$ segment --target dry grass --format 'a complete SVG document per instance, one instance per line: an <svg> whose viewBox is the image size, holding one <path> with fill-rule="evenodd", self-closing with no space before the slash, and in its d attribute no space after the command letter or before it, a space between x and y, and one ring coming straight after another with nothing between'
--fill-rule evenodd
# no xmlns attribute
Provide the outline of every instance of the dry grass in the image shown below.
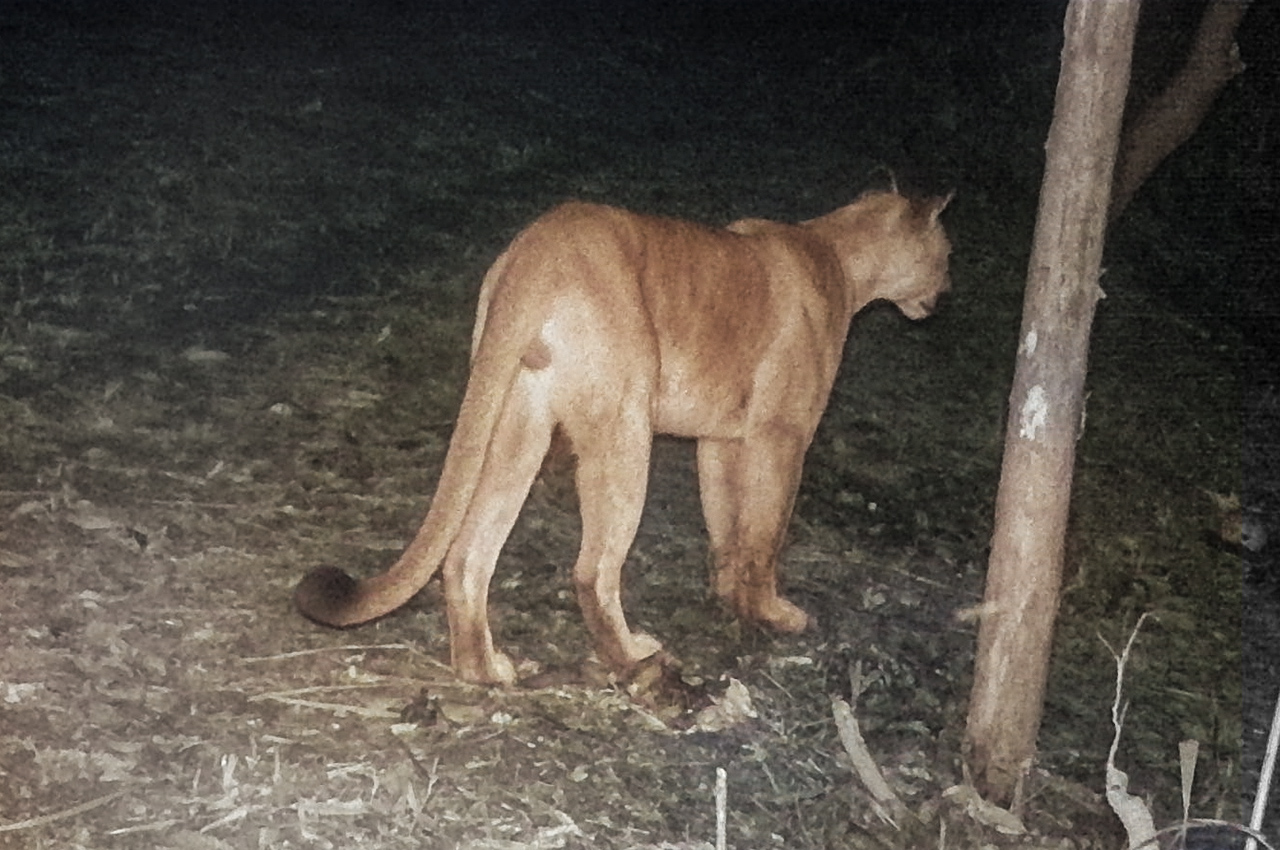
<svg viewBox="0 0 1280 850"><path fill-rule="evenodd" d="M1049 100L1052 27L1027 18L946 43L915 35L888 11L861 28L816 6L802 43L779 20L737 21L753 37L738 43L675 6L669 29L590 15L563 28L482 10L362 15L325 3L260 17L219 4L181 12L20 9L7 18L0 97L0 479L0 848L700 847L714 839L714 769L727 770L730 847L915 847L948 845L1116 847L1118 828L1098 796L1108 742L1112 668L1098 631L1115 643L1143 610L1161 617L1136 648L1127 686L1133 701L1121 761L1166 821L1177 813L1176 740L1194 735L1204 750L1193 815L1238 817L1242 730L1239 553L1205 537L1222 519L1210 494L1241 493L1238 342L1183 320L1140 292L1141 266L1118 266L1100 314L1059 645L1024 836L1004 836L943 791L956 784L974 629L954 616L979 599L1041 127L1023 115ZM718 731L688 730L693 717L635 699L582 662L588 644L565 574L578 544L575 510L561 478L539 483L500 564L492 608L500 640L554 684L503 691L461 686L448 672L445 618L435 586L385 621L348 633L325 632L292 613L288 591L307 567L332 562L365 574L386 567L417 523L432 491L465 375L470 293L501 244L537 211L567 194L715 221L749 213L800 219L845 201L882 162L919 167L921 181L956 183L954 303L922 327L876 309L857 320L844 371L810 458L787 559L790 588L821 624L806 636L779 638L742 631L705 598L704 549L689 445L659 443L644 523L628 564L627 611L682 658L686 677L717 697L737 678L756 713ZM850 769L829 710L858 662L867 674L856 712L871 754L912 817L900 832L882 822ZM1268 523L1280 506L1275 490L1255 486L1245 505ZM1274 394L1244 422L1254 436L1276 433ZM969 101L949 78L952 61L984 87ZM993 76L973 46L997 51L1014 71ZM1276 469L1275 443L1262 440L1259 467ZM1250 558L1264 580L1274 549ZM1257 653L1249 672L1277 677ZM1276 629L1264 613L1250 639Z"/></svg>

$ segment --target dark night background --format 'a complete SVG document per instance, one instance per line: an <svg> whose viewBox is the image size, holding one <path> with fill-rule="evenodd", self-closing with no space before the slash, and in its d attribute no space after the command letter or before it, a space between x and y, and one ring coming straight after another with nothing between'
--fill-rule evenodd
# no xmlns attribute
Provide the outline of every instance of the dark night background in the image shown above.
<svg viewBox="0 0 1280 850"><path fill-rule="evenodd" d="M199 584L219 610L251 610L210 630L227 634L214 658L268 654L358 636L316 634L274 606L300 574L298 561L340 550L372 573L390 554L357 537L370 528L401 541L428 498L465 368L465 327L485 267L517 230L556 202L572 196L718 224L744 215L801 221L885 183L922 195L956 190L945 218L954 246L954 292L938 317L916 327L870 310L859 321L832 408L807 463L794 540L834 535L881 567L900 551L935 559L951 588L912 627L835 625L786 651L816 657L815 703L847 686L848 647L884 643L883 690L866 697L869 732L897 742L926 727L945 777L961 715L971 636L951 624L948 606L978 592L997 472L999 439L1043 164L1066 2L1040 0L762 0L555 2L0 2L0 687L39 680L48 669L49 705L111 703L112 668L75 666L54 650L94 656L85 591L120 597L170 580L146 579L154 564L54 569L100 550L66 514L87 503L129 510L137 527L170 541L167 559L237 547L276 560L249 569L231 559ZM1111 660L1097 647L1149 605L1168 613L1135 680L1134 772L1142 790L1169 804L1178 734L1228 737L1202 769L1233 798L1243 735L1244 786L1250 798L1279 672L1280 410L1273 363L1279 346L1276 3L1255 2L1237 34L1247 71L1228 84L1195 136L1161 165L1110 232L1068 561L1082 565L1064 603L1060 658L1046 706L1044 764L1097 790ZM59 726L63 711L0 702L0 825L94 797L92 770L67 778L38 753L88 748L96 734L128 748L147 737L136 730L197 716L200 676L175 683L162 662L128 662L192 704L101 725L111 735ZM1138 35L1130 107L1138 109L1179 67L1199 16L1198 0L1148 0ZM692 792L666 794L687 767L773 745L729 738L628 780L660 813L642 822L650 841L687 839ZM832 827L816 802L846 793L834 780L756 809L795 846L863 846ZM176 800L226 763L188 742L135 768ZM712 616L687 626L658 603L635 604L709 674L774 645L695 649ZM1210 493L1239 495L1244 516L1271 529L1272 542L1256 552L1222 541ZM1228 681L1236 671L1196 668L1199 651L1239 654L1236 595L1243 591L1244 723L1202 705L1241 702ZM832 614L872 596L856 576L839 585L817 570L799 587ZM371 409L302 401L317 374L368 395ZM801 773L817 717L789 714L782 759ZM357 760L352 731L297 763ZM226 811L228 790L203 820L160 803L150 817L196 827ZM199 519L147 513L150 502L217 504ZM228 505L284 507L251 523L213 518ZM939 642L903 650L888 633L940 634ZM343 514L335 504L343 492L387 503ZM302 413L284 427L262 413L285 400ZM419 640L402 621L368 641ZM234 704L216 717L240 726L256 709ZM563 644L530 626L510 642ZM215 723L173 738L222 741ZM265 814L244 824L293 835ZM767 846L743 824L737 846ZM49 834L77 846L131 846ZM597 846L631 846L602 827ZM700 584L672 592L666 603L701 594ZM262 623L251 639L232 633L241 622ZM380 846L422 846L395 832Z"/></svg>

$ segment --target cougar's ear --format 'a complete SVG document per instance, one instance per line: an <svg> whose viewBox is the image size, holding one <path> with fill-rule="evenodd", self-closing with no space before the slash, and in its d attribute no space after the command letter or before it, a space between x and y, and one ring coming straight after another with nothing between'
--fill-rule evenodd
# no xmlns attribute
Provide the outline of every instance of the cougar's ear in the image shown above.
<svg viewBox="0 0 1280 850"><path fill-rule="evenodd" d="M868 172L864 184L868 188L864 188L860 194L869 194L876 191L885 191L895 195L901 194L895 172L887 164L879 163ZM887 181L887 188L882 188Z"/></svg>
<svg viewBox="0 0 1280 850"><path fill-rule="evenodd" d="M945 196L934 198L929 201L930 223L936 223L940 215L946 208L955 196L955 192L953 189Z"/></svg>

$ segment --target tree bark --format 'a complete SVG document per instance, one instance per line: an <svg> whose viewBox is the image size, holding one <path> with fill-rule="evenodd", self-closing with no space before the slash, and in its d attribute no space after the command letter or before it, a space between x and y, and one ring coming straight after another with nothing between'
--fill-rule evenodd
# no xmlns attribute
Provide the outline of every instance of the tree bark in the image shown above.
<svg viewBox="0 0 1280 850"><path fill-rule="evenodd" d="M970 774L986 798L1007 804L1033 761L1058 603L1075 447L1081 429L1089 337L1096 301L1103 296L1098 282L1110 190L1128 79L1139 0L1070 0L1066 15L1066 36L1028 278L1008 423L966 737Z"/></svg>
<svg viewBox="0 0 1280 850"><path fill-rule="evenodd" d="M1143 183L1169 154L1191 137L1202 121L1222 88L1245 68L1235 41L1235 32L1248 6L1248 0L1209 0L1185 65L1170 81L1161 93L1144 106L1126 128L1121 144L1110 206L1110 220L1117 218Z"/></svg>

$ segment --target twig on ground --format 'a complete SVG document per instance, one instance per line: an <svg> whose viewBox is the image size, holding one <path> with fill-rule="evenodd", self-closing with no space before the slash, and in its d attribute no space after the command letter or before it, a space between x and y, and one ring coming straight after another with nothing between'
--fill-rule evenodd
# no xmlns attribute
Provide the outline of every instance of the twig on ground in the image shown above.
<svg viewBox="0 0 1280 850"><path fill-rule="evenodd" d="M350 651L385 650L405 650L413 652L419 652L416 647L409 644L397 643L389 644L363 645L347 645L300 650L268 656L246 657L240 660L249 663L278 660L284 660L311 655L331 652Z"/></svg>
<svg viewBox="0 0 1280 850"><path fill-rule="evenodd" d="M62 811L7 824L0 824L0 833L32 828L77 816L111 802L127 793L129 789L124 789L97 798Z"/></svg>
<svg viewBox="0 0 1280 850"><path fill-rule="evenodd" d="M860 732L856 718L848 702L840 698L832 699L832 713L841 742L858 777L873 797L877 815L898 829L897 820L906 809L899 797L888 785L871 755Z"/></svg>
<svg viewBox="0 0 1280 850"><path fill-rule="evenodd" d="M717 767L716 772L715 799L716 821L716 850L726 850L727 793L727 775L725 769Z"/></svg>
<svg viewBox="0 0 1280 850"><path fill-rule="evenodd" d="M1115 759L1120 739L1126 707L1122 707L1122 690L1124 670L1133 644L1142 625L1148 615L1144 612L1136 623L1121 654L1117 655L1111 647L1107 645L1116 663L1115 697L1112 708L1112 720L1115 731L1106 764L1106 798L1125 828L1130 848L1137 848L1154 840L1156 833L1152 815L1140 798L1127 792L1128 779L1127 774L1115 767Z"/></svg>
<svg viewBox="0 0 1280 850"><path fill-rule="evenodd" d="M1278 695L1276 705L1265 751L1264 760L1253 804L1249 827L1255 832L1260 832L1266 811L1277 758L1277 753L1280 749L1280 695ZM1246 850L1256 850L1256 840L1251 836L1246 843Z"/></svg>

